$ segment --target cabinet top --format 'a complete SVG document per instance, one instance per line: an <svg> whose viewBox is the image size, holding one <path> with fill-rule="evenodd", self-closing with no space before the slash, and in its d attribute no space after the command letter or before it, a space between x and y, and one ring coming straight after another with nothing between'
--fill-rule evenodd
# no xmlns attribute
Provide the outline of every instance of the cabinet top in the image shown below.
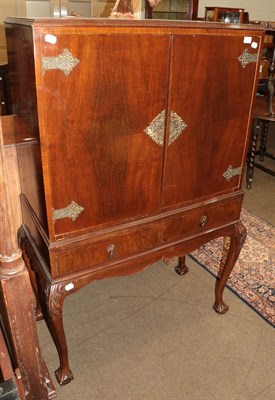
<svg viewBox="0 0 275 400"><path fill-rule="evenodd" d="M131 27L142 28L164 28L205 29L209 30L216 29L228 30L265 31L265 28L258 25L246 24L235 24L212 22L188 20L156 20L148 19L130 20L122 19L100 18L77 18L73 17L61 18L42 18L32 19L24 17L7 17L5 21L6 24L10 24L25 25L39 28L40 27L74 27L85 28L116 27L127 28Z"/></svg>

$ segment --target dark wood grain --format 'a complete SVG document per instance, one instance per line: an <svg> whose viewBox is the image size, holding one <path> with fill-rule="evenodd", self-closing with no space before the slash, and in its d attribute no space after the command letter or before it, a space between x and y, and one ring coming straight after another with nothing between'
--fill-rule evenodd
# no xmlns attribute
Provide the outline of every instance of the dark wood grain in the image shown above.
<svg viewBox="0 0 275 400"><path fill-rule="evenodd" d="M171 87L173 94L170 99L169 108L181 116L187 126L177 141L168 147L166 155L164 174L164 205L170 206L201 197L229 192L240 188L240 176L237 175L228 181L222 176L230 165L234 168L243 166L248 124L250 116L250 110L253 99L252 83L255 76L256 64L251 62L246 68L242 68L238 60L244 49L243 37L194 35L195 36L175 36L172 51ZM208 53L211 46L219 50L219 58L215 52ZM180 61L183 53L186 59L183 67ZM243 88L236 93L236 88L241 86Z"/></svg>
<svg viewBox="0 0 275 400"><path fill-rule="evenodd" d="M75 222L67 219L55 221L54 231L56 235L107 223L127 220L151 213L160 207L160 193L162 174L162 148L154 143L143 131L158 114L166 108L169 59L165 57L169 48L169 37L162 35L116 35L108 37L99 35L87 35L85 42L80 35L65 35L59 38L60 49L69 47L72 54L81 61L71 73L69 80L60 70L48 71L43 78L44 106L46 110L44 122L47 130L47 149L52 208L59 209L67 206L73 199L86 210ZM48 57L56 55L56 50L47 44L42 51ZM163 60L157 67L152 59ZM55 90L51 90L53 81L56 82ZM57 119L56 110L60 110Z"/></svg>
<svg viewBox="0 0 275 400"><path fill-rule="evenodd" d="M15 81L14 90L21 92L26 82L32 84L37 100L37 108L31 116L37 121L33 123L34 135L29 131L30 123L18 114L16 132L22 190L21 199L23 222L19 235L26 262L33 274L38 300L59 352L60 364L55 374L61 385L73 380L61 311L66 297L90 282L107 277L129 275L142 270L159 260L179 257L177 272L186 273L185 255L217 236L228 236L232 238L227 262L216 290L215 308L219 313L227 310L222 298L225 283L241 249L245 235L240 219L243 195L241 188L253 99L255 92L258 68L255 56L261 52L264 31L255 27L191 22L136 21L114 20L41 20L7 19L11 73L19 79ZM64 48L74 57L75 65L64 73L57 65L56 57L64 54ZM251 36L258 49L249 48L249 53L255 57L242 67L239 58L247 48L243 36ZM33 59L19 64L19 54L24 57L19 46L20 36L26 38L27 56ZM75 207L82 206L78 215L64 216L71 204ZM178 135L176 114L188 126ZM30 118L31 103L22 112L26 119ZM55 36L56 43L49 43L45 38L46 33ZM54 62L54 68L45 68L45 58ZM33 63L36 69L26 71L24 81L24 67ZM154 132L147 130L152 123Z"/></svg>

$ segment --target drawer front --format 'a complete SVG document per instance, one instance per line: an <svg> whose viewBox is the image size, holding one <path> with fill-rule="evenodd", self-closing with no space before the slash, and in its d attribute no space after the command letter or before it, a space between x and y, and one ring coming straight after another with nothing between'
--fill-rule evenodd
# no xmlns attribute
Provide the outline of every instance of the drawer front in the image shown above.
<svg viewBox="0 0 275 400"><path fill-rule="evenodd" d="M55 262L56 270L55 272L56 276L66 274L74 271L81 270L95 266L108 263L148 250L152 249L161 244L162 230L162 223L156 223L140 229L136 229L132 232L124 234L118 233L115 235L111 235L108 239L100 240L89 244L86 243L65 251L59 252L55 255Z"/></svg>
<svg viewBox="0 0 275 400"><path fill-rule="evenodd" d="M240 215L242 201L242 197L239 197L230 202L227 202L201 207L192 211L186 211L176 217L173 217L164 223L163 236L163 241L167 242L190 236L198 235L207 231L215 229L223 226L238 219Z"/></svg>

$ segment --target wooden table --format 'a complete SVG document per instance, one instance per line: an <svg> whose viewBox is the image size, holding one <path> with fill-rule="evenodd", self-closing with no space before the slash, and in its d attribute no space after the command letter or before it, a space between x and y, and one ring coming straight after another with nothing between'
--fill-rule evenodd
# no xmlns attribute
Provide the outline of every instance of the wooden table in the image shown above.
<svg viewBox="0 0 275 400"><path fill-rule="evenodd" d="M247 167L246 182L246 186L249 190L252 184L254 172L254 167L256 167L274 176L275 176L275 171L265 166L261 163L255 161L255 157L259 154L260 161L264 161L264 155L274 160L275 160L275 156L271 153L266 151L266 146L270 123L275 123L275 115L268 115L268 101L266 96L257 96L256 99L255 106L253 114L253 123L251 140L250 149L248 153ZM260 143L258 146L258 140L260 136ZM274 105L273 110L275 110L275 100Z"/></svg>

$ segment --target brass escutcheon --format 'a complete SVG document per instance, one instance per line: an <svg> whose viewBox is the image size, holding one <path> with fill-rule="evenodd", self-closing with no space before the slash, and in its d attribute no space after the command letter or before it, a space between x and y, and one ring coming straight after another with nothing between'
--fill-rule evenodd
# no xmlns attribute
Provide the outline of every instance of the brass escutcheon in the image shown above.
<svg viewBox="0 0 275 400"><path fill-rule="evenodd" d="M107 247L107 253L109 253L109 257L111 258L114 257L115 253L114 254L115 249L115 245L113 244L109 244Z"/></svg>

